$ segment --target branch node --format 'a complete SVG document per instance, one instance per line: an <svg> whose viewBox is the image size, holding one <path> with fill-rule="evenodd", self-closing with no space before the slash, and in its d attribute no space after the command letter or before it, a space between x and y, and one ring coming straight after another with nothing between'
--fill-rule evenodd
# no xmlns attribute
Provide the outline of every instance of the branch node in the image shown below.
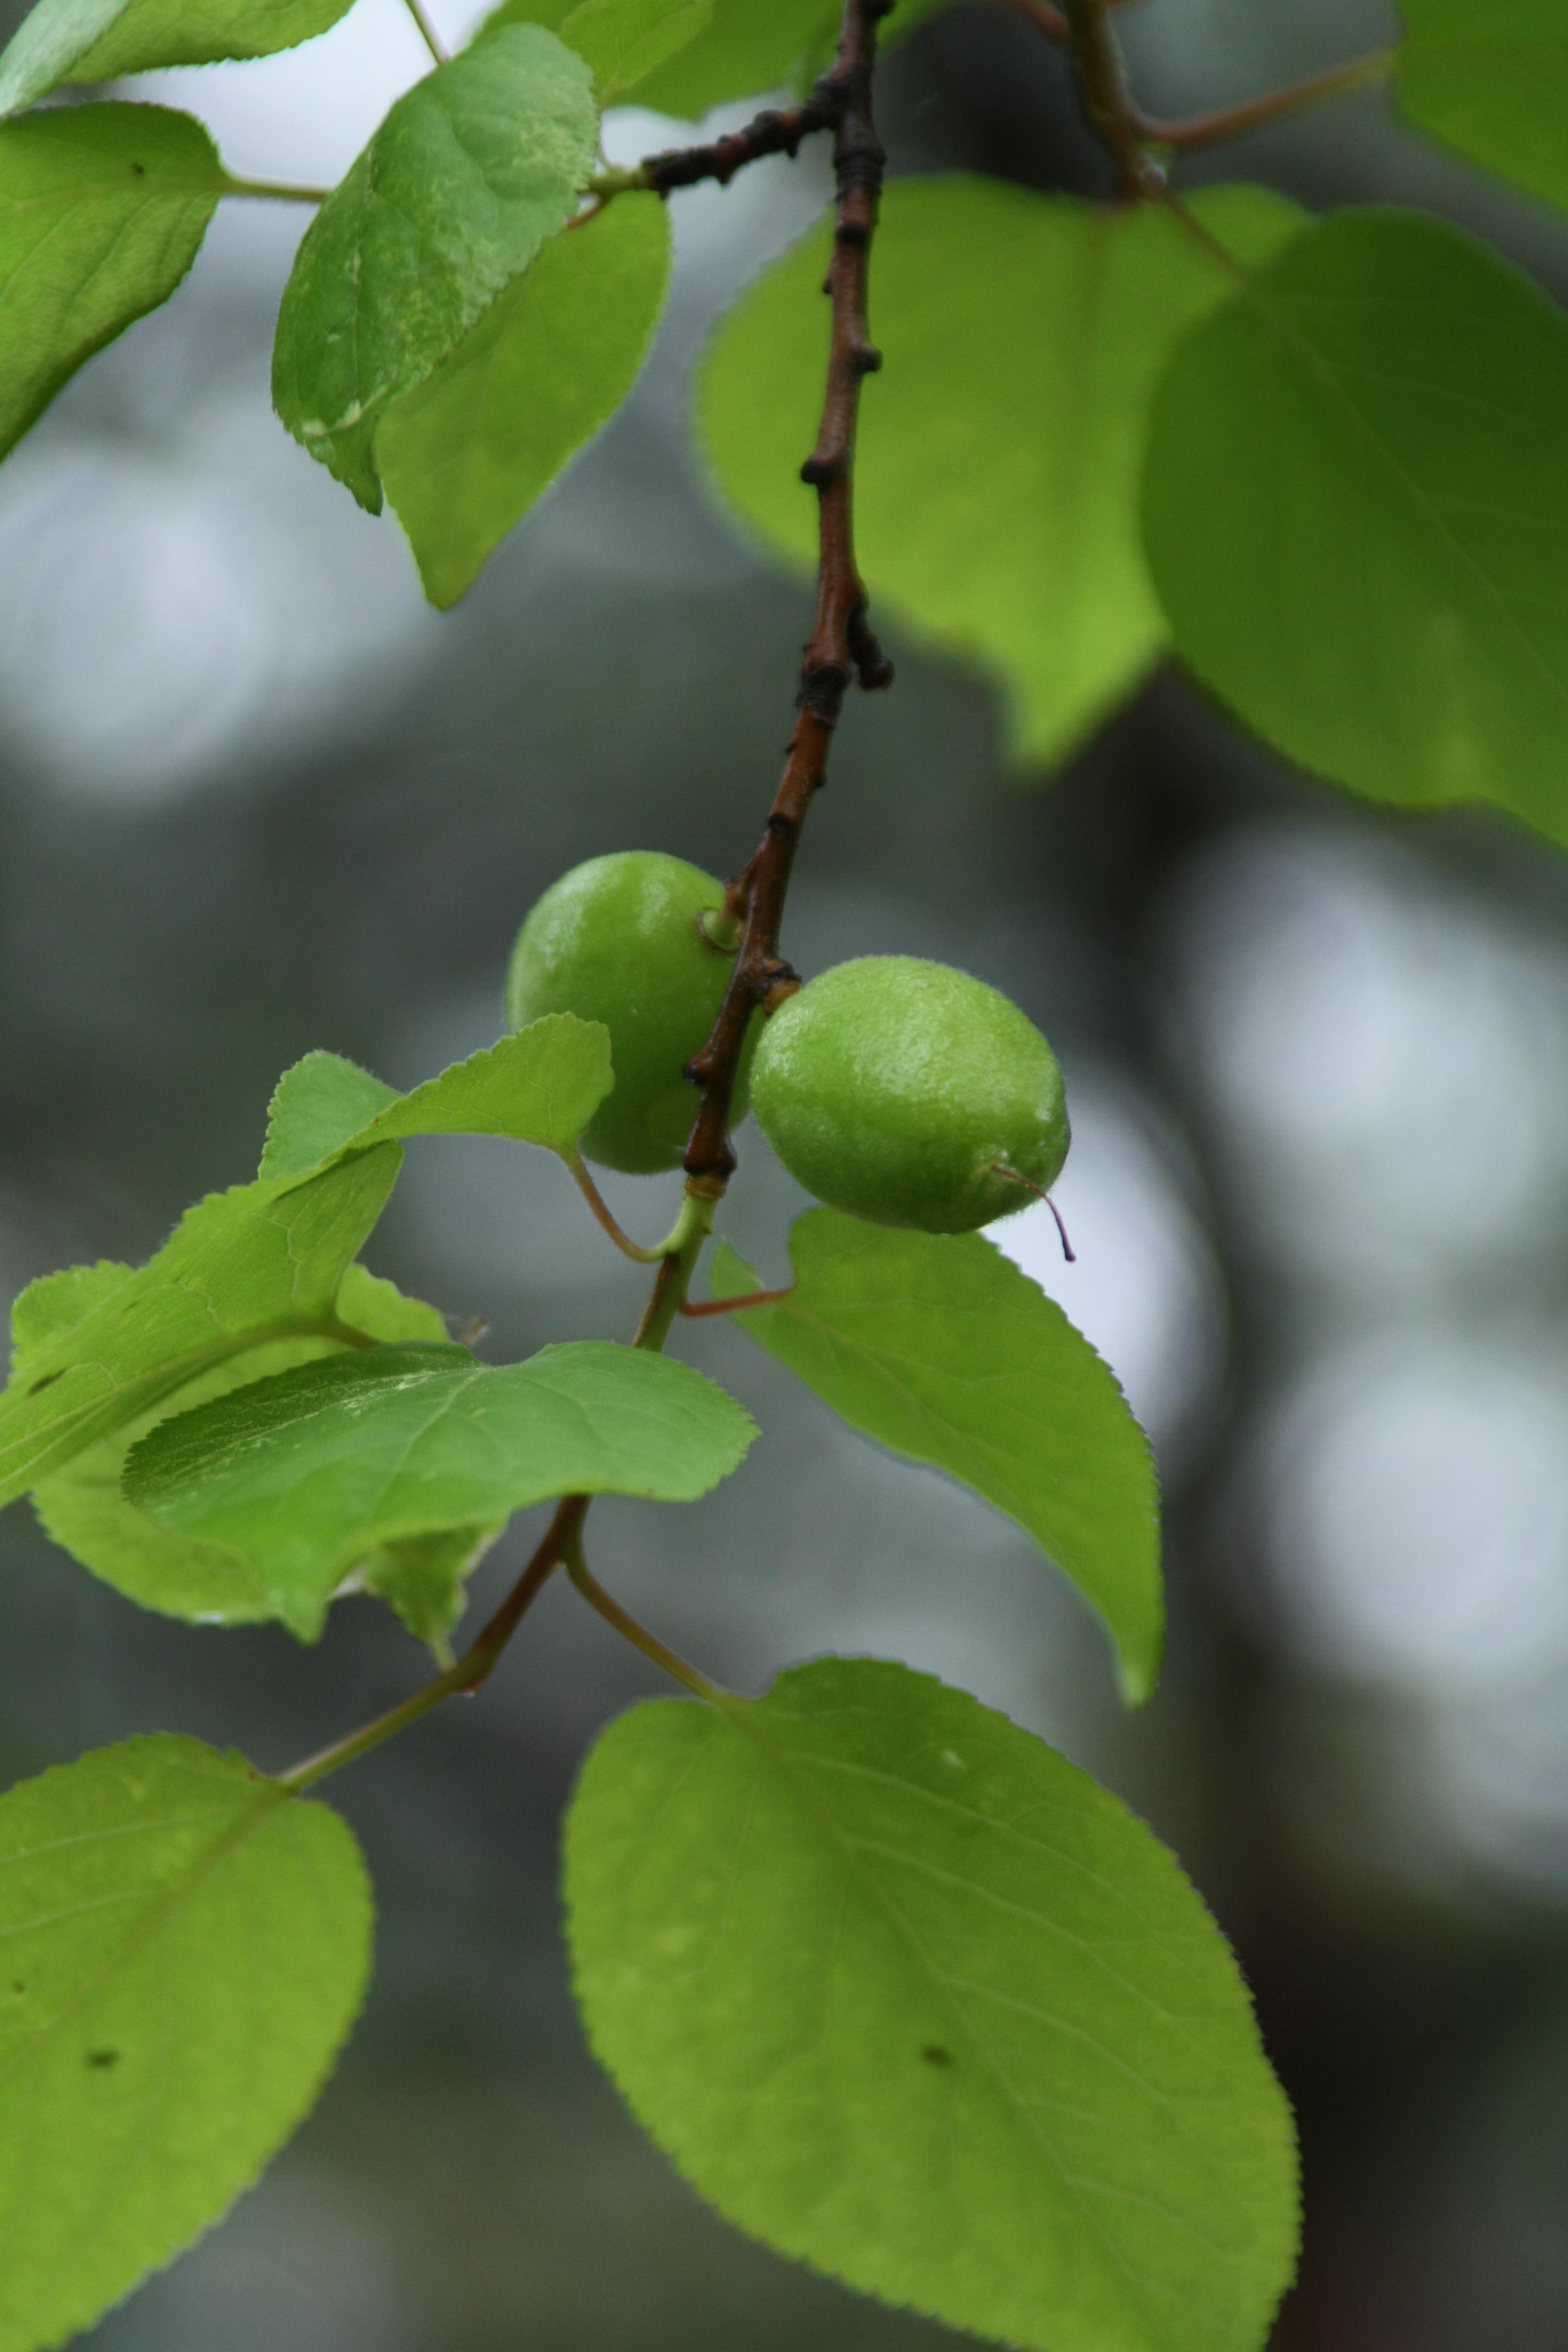
<svg viewBox="0 0 1568 2352"><path fill-rule="evenodd" d="M798 992L805 984L798 975L787 967L781 967L780 975L768 985L761 1000L761 1009L764 1018L770 1018L790 997Z"/></svg>
<svg viewBox="0 0 1568 2352"><path fill-rule="evenodd" d="M837 724L845 693L856 672L850 661L816 660L809 662L803 675L797 699L801 709L815 716L829 728Z"/></svg>

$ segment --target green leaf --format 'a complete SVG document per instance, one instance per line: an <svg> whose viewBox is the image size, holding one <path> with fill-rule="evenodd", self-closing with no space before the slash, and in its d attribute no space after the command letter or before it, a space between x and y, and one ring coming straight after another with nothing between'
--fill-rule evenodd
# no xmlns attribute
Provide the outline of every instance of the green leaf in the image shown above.
<svg viewBox="0 0 1568 2352"><path fill-rule="evenodd" d="M100 1750L12 1789L0 1802L0 2205L5 2212L5 2260L0 2267L0 2345L5 2352L36 2352L74 2335L214 2222L269 2160L313 2105L362 2001L371 1958L372 1901L363 1861L349 1828L325 1807L291 1801L235 1755L167 1735Z"/></svg>
<svg viewBox="0 0 1568 2352"><path fill-rule="evenodd" d="M1559 206L1568 207L1568 6L1563 0L1401 0L1408 35L1399 52L1398 89L1403 110L1410 121L1468 157Z"/></svg>
<svg viewBox="0 0 1568 2352"><path fill-rule="evenodd" d="M1297 2190L1289 2112L1263 2054L1245 1988L1222 1937L1173 1856L1111 1794L975 1699L894 1664L827 1658L784 1675L762 1701L647 1703L614 1724L588 1759L568 1820L564 1883L577 1991L592 2045L639 2118L700 2192L744 2230L854 2286L986 2337L1052 2352L1256 2352L1292 2268Z"/></svg>
<svg viewBox="0 0 1568 2352"><path fill-rule="evenodd" d="M384 1140L432 1134L473 1133L521 1140L567 1155L613 1084L607 1032L602 1024L561 1014L544 1016L402 1097L354 1065L330 1054L313 1052L282 1076L272 1099L261 1173L268 1177L298 1176L341 1152L363 1150Z"/></svg>
<svg viewBox="0 0 1568 2352"><path fill-rule="evenodd" d="M706 27L713 13L714 0L584 0L559 24L560 37L591 65L602 105L612 105L688 46Z"/></svg>
<svg viewBox="0 0 1568 2352"><path fill-rule="evenodd" d="M1016 752L1028 762L1058 761L1157 661L1167 635L1139 544L1137 497L1149 410L1161 371L1184 328L1225 299L1234 281L1212 253L1160 206L1110 207L979 178L936 176L895 182L885 193L873 290L873 331L886 364L866 389L856 478L856 545L876 604L993 673L1007 688ZM822 284L832 230L825 225L767 271L744 296L715 339L701 378L700 421L707 455L726 494L770 544L804 564L816 565L816 499L798 479L821 403ZM1289 200L1259 188L1209 189L1187 200L1211 234L1248 263L1275 252L1306 218Z"/></svg>
<svg viewBox="0 0 1568 2352"><path fill-rule="evenodd" d="M389 404L433 373L506 286L570 216L595 160L598 116L587 64L541 26L504 26L430 74L398 101L305 234L282 301L274 355L273 401L286 426L373 512L382 505L374 440Z"/></svg>
<svg viewBox="0 0 1568 2352"><path fill-rule="evenodd" d="M710 1381L679 1361L604 1341L547 1348L525 1364L485 1368L458 1347L391 1348L315 1362L163 1423L132 1451L124 1472L126 1498L165 1528L240 1551L267 1583L279 1614L308 1639L314 1635L332 1591L350 1566L376 1546L427 1532L491 1524L529 1505L566 1493L620 1493L668 1501L695 1499L735 1468L756 1433L749 1415Z"/></svg>
<svg viewBox="0 0 1568 2352"><path fill-rule="evenodd" d="M534 23L558 30L562 38L597 62L615 26L670 18L686 36L661 58L650 42L640 57L626 56L616 98L636 94L638 105L694 121L717 104L793 82L806 54L818 48L825 28L841 14L837 0L679 0L672 10L666 0L507 0L486 21L485 31L508 24Z"/></svg>
<svg viewBox="0 0 1568 2352"><path fill-rule="evenodd" d="M842 16L840 0L676 0L673 12L683 24L701 7L702 21L668 58L653 66L636 58L639 79L624 78L615 95L617 100L635 93L638 105L694 121L719 104L786 87L804 91L832 62ZM671 0L595 0L580 7L575 0L507 0L486 19L486 30L503 24L535 23L559 31L563 39L587 51L588 30L615 17L661 16ZM895 14L879 26L879 49L883 52L954 0L900 0Z"/></svg>
<svg viewBox="0 0 1568 2352"><path fill-rule="evenodd" d="M187 115L152 106L110 104L55 109L0 125L0 456L14 445L77 369L131 323L169 298L191 266L220 195L232 184L204 127Z"/></svg>
<svg viewBox="0 0 1568 2352"><path fill-rule="evenodd" d="M309 1173L353 1140L386 1109L402 1099L397 1091L346 1058L317 1049L282 1073L268 1106L267 1136L258 1175L264 1179L295 1177Z"/></svg>
<svg viewBox="0 0 1568 2352"><path fill-rule="evenodd" d="M842 12L835 0L714 0L710 24L676 56L637 85L637 102L658 111L694 121L720 104L796 83L804 59L820 47L825 31Z"/></svg>
<svg viewBox="0 0 1568 2352"><path fill-rule="evenodd" d="M101 1261L92 1265L66 1268L37 1279L14 1300L10 1318L12 1371L18 1372L48 1343L69 1329L132 1278L134 1269L120 1262Z"/></svg>
<svg viewBox="0 0 1568 2352"><path fill-rule="evenodd" d="M259 57L288 48L325 31L344 14L352 0L39 0L0 57L0 114L25 108L65 82L101 82L147 68Z"/></svg>
<svg viewBox="0 0 1568 2352"><path fill-rule="evenodd" d="M934 1235L875 1225L820 1208L798 1219L789 1242L795 1286L777 1306L739 1312L734 1319L849 1424L896 1453L942 1470L984 1497L1030 1534L1098 1611L1117 1643L1123 1689L1135 1704L1148 1696L1158 1672L1163 1630L1157 1479L1147 1443L1110 1370L1041 1289L980 1234ZM757 1287L755 1276L722 1244L711 1277L721 1297Z"/></svg>
<svg viewBox="0 0 1568 2352"><path fill-rule="evenodd" d="M651 341L668 285L670 243L668 209L658 198L633 194L620 196L594 219L547 243L530 269L504 291L441 367L391 409L377 438L377 457L387 495L410 541L428 598L445 609L465 593L489 553L575 454L614 414L635 383Z"/></svg>
<svg viewBox="0 0 1568 2352"><path fill-rule="evenodd" d="M34 1490L34 1507L47 1533L86 1568L141 1606L199 1623L237 1624L264 1621L278 1614L265 1580L245 1556L225 1546L173 1534L125 1501L121 1486L129 1449L174 1411L183 1412L342 1349L342 1342L323 1336L280 1339L246 1351L184 1385L176 1394L83 1450ZM355 1566L353 1584L379 1593L421 1640L434 1641L447 1631L460 1607L460 1591L447 1538L440 1560L379 1553ZM354 1265L348 1266L339 1291L336 1309L345 1324L383 1342L445 1341L446 1325L437 1311ZM468 1544L462 1573L479 1555L479 1531L463 1530ZM433 1631L433 1592L440 1583L447 1616Z"/></svg>
<svg viewBox="0 0 1568 2352"><path fill-rule="evenodd" d="M1181 347L1155 405L1143 519L1152 567L1181 653L1202 679L1289 758L1374 799L1415 807L1489 799L1568 842L1568 321L1526 278L1466 235L1417 214L1378 211L1337 215L1313 228Z"/></svg>
<svg viewBox="0 0 1568 2352"><path fill-rule="evenodd" d="M84 1311L51 1337L39 1335L40 1306L31 1292L22 1295L22 1365L0 1399L0 1504L19 1496L94 1442L137 1419L199 1374L272 1339L313 1335L333 1328L333 1307L342 1276L374 1223L399 1170L400 1152L384 1147L335 1164L308 1181L258 1182L211 1196L188 1212L165 1246L142 1269L110 1283L109 1268L74 1269L74 1282L53 1276L42 1300L43 1316L74 1302Z"/></svg>
<svg viewBox="0 0 1568 2352"><path fill-rule="evenodd" d="M453 1663L447 1637L463 1612L465 1583L505 1527L504 1519L487 1528L459 1528L397 1539L380 1547L357 1563L340 1591L364 1591L386 1601L410 1633L431 1650L442 1669Z"/></svg>

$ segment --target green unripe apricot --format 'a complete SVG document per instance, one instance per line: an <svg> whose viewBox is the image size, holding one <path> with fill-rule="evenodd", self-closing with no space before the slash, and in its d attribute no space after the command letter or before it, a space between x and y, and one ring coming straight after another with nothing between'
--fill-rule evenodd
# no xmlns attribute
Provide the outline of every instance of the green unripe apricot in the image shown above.
<svg viewBox="0 0 1568 2352"><path fill-rule="evenodd" d="M1056 1180L1068 1150L1069 1131L1058 1065L1046 1037L1010 1000L977 979L943 964L906 957L868 957L832 967L785 1001L765 1025L752 1072L752 1100L760 1126L786 1168L806 1189L831 1206L879 1223L946 1233L970 1231L1026 1206Z"/></svg>
<svg viewBox="0 0 1568 2352"><path fill-rule="evenodd" d="M547 1014L567 1013L603 1024L609 1032L615 1087L580 1139L583 1153L596 1163L629 1172L656 1172L679 1167L700 1100L681 1072L710 1034L735 965L736 928L724 913L724 886L691 865L661 853L640 851L601 856L572 869L541 896L521 928L509 966L505 1014L514 1031ZM746 1116L749 1037L731 1108L732 1124Z"/></svg>

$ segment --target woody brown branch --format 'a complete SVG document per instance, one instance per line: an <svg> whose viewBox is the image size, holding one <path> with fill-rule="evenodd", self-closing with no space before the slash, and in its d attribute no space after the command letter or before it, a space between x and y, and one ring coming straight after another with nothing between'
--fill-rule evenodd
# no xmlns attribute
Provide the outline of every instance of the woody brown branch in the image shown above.
<svg viewBox="0 0 1568 2352"><path fill-rule="evenodd" d="M641 184L661 195L711 179L724 185L744 166L771 155L784 154L793 159L805 137L834 125L838 91L831 74L824 79L802 104L790 110L764 110L741 129L702 145L660 152L645 159L640 167Z"/></svg>
<svg viewBox="0 0 1568 2352"><path fill-rule="evenodd" d="M835 131L836 207L834 246L825 290L832 303L832 327L824 404L816 445L800 470L818 497L819 559L815 625L803 655L795 725L782 778L759 847L731 895L743 927L733 974L712 1034L687 1070L704 1095L683 1163L692 1185L721 1192L736 1164L727 1131L736 1070L751 1017L758 1006L795 980L778 954L779 932L795 854L812 799L825 780L834 730L851 683L874 690L890 684L893 670L868 624L866 592L856 563L853 531L853 461L861 383L881 363L867 325L868 263L886 158L873 122L872 90L877 26L892 0L847 0L836 63L808 100L827 107Z"/></svg>

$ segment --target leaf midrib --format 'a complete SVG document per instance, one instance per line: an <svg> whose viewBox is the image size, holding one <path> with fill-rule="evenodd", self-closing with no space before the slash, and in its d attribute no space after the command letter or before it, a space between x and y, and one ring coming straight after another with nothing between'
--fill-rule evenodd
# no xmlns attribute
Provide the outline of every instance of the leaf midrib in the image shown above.
<svg viewBox="0 0 1568 2352"><path fill-rule="evenodd" d="M1063 2193L1077 2209L1115 2274L1124 2282L1131 2303L1148 2326L1154 2346L1167 2339L1143 2299L1140 2283L1127 2266L1090 2208L1085 2206L1076 2180L1068 2174L1028 2105L982 2039L904 1914L863 1860L857 1842L850 1838L784 1752L774 1746L759 1727L759 1703L721 1696L710 1701L725 1724L735 1730L773 1770L798 1804L842 1854L847 1871L856 1878L931 1984L965 2042L972 2047L1002 2095L1004 2104L1038 2147Z"/></svg>
<svg viewBox="0 0 1568 2352"><path fill-rule="evenodd" d="M72 1990L52 2015L42 2022L0 2064L0 2084L15 2073L150 1938L158 1927L216 1868L284 1804L292 1801L292 1792L275 1782L259 1780L256 1795L240 1808L231 1827L150 1903L146 1911L95 1968Z"/></svg>

